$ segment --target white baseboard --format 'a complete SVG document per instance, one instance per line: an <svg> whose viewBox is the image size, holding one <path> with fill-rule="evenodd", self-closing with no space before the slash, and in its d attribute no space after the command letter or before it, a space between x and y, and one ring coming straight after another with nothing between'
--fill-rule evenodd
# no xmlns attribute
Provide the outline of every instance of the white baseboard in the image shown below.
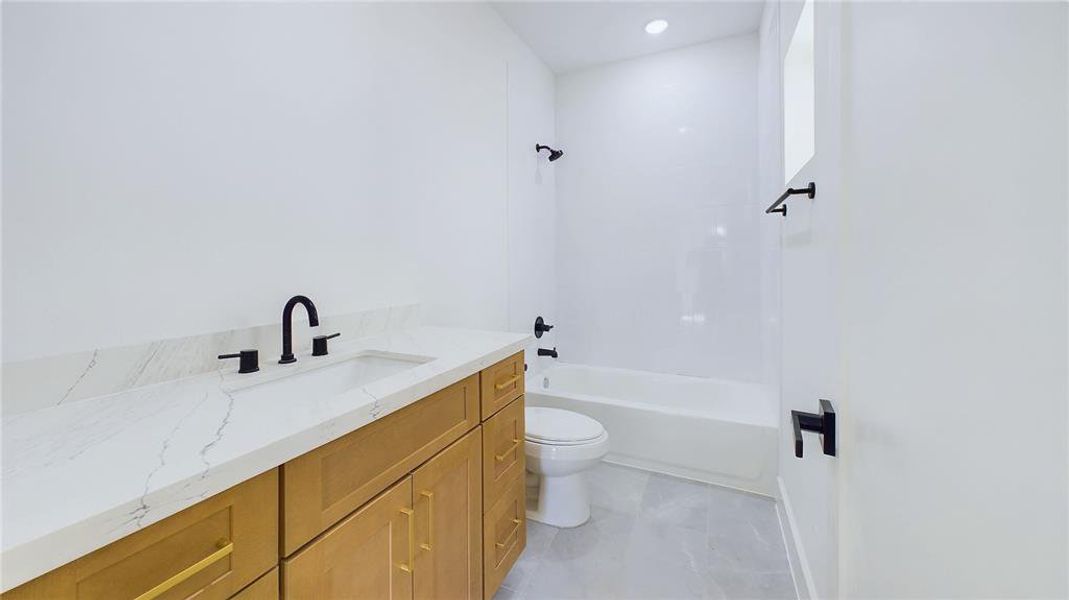
<svg viewBox="0 0 1069 600"><path fill-rule="evenodd" d="M777 476L780 501L777 506L780 522L796 592L800 600L816 600L818 597L815 591L815 585L806 554L800 537L789 497L782 478Z"/></svg>
<svg viewBox="0 0 1069 600"><path fill-rule="evenodd" d="M748 481L738 478L702 470L688 468L659 461L644 459L610 452L603 458L603 462L619 465L640 470L663 474L684 479L701 482L742 492L774 499L776 494L775 483L770 480L766 483L759 481Z"/></svg>

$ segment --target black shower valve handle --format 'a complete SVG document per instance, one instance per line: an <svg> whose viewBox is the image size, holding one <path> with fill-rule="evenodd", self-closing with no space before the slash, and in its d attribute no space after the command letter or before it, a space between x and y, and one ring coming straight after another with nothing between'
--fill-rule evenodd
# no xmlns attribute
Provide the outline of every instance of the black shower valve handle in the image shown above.
<svg viewBox="0 0 1069 600"><path fill-rule="evenodd" d="M535 321L534 328L534 334L536 338L541 338L543 334L553 329L555 327L552 325L546 324L542 316L538 316Z"/></svg>

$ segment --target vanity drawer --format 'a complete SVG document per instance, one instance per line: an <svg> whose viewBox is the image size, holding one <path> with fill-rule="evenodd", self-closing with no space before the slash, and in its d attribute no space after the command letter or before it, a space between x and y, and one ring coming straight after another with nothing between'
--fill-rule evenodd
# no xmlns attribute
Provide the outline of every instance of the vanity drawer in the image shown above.
<svg viewBox="0 0 1069 600"><path fill-rule="evenodd" d="M276 565L276 567L234 596L231 600L279 600L279 569Z"/></svg>
<svg viewBox="0 0 1069 600"><path fill-rule="evenodd" d="M438 452L479 424L479 375L475 374L446 388L287 463L282 468L283 526L282 531L283 555L288 556Z"/></svg>
<svg viewBox="0 0 1069 600"><path fill-rule="evenodd" d="M111 600L115 598L177 600L195 596L200 600L225 600L277 564L278 472L273 469L3 594L3 600L42 599L92 599Z"/></svg>
<svg viewBox="0 0 1069 600"><path fill-rule="evenodd" d="M483 428L483 506L487 510L509 490L515 479L523 477L525 469L524 435L525 431L524 416L524 397L515 400L484 423Z"/></svg>
<svg viewBox="0 0 1069 600"><path fill-rule="evenodd" d="M481 415L484 420L488 418L517 398L524 394L524 353L521 351L481 371L482 403Z"/></svg>
<svg viewBox="0 0 1069 600"><path fill-rule="evenodd" d="M484 598L491 599L524 549L526 542L526 526L525 477L518 477L510 483L507 493L484 515Z"/></svg>

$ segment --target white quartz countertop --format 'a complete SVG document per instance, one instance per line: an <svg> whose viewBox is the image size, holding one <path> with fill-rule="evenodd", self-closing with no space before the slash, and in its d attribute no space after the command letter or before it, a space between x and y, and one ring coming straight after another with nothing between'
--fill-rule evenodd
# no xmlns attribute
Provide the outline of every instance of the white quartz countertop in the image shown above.
<svg viewBox="0 0 1069 600"><path fill-rule="evenodd" d="M278 365L271 351L261 350L261 373L237 375L235 361L229 361L225 370L12 416L2 421L2 467L0 491L0 592L5 591L136 531L397 410L521 350L530 336L523 334L419 326L353 340L333 340L330 357L311 357L306 350L293 365ZM253 395L238 392L245 381L271 379L280 374L304 372L367 350L427 357L430 361L331 397L294 398L292 385L283 385L274 393L264 384Z"/></svg>

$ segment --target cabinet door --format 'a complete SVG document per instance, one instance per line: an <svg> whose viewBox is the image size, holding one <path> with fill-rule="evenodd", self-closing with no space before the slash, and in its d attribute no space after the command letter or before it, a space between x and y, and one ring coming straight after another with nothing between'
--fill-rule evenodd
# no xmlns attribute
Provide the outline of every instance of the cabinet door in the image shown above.
<svg viewBox="0 0 1069 600"><path fill-rule="evenodd" d="M411 476L402 480L283 562L283 581L284 597L288 600L332 600L339 599L410 600L412 595L413 562L415 549Z"/></svg>
<svg viewBox="0 0 1069 600"><path fill-rule="evenodd" d="M482 473L481 458L482 432L480 426L432 459L413 473L413 487L416 518L417 553L414 577L414 596L418 599L443 600L476 599L482 597Z"/></svg>

